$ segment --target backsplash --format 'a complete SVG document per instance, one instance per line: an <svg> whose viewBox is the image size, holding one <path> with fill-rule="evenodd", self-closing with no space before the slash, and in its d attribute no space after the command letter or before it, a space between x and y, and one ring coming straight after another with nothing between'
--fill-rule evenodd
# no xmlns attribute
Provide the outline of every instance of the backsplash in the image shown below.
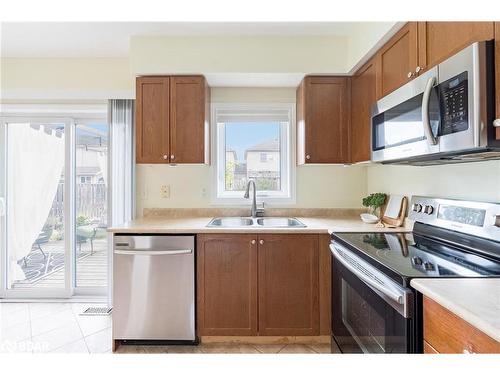
<svg viewBox="0 0 500 375"><path fill-rule="evenodd" d="M416 166L376 165L367 168L367 189L369 193L378 191L392 194L419 195L481 201L500 202L500 161L489 161L463 164L431 166L420 167Z"/></svg>

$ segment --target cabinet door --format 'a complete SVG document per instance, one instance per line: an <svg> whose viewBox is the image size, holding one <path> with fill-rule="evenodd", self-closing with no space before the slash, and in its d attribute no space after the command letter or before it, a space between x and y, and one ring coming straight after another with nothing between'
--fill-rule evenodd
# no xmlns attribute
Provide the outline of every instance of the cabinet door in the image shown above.
<svg viewBox="0 0 500 375"><path fill-rule="evenodd" d="M318 266L318 235L287 234L281 235L259 235L258 262L259 327L259 335L319 335L319 304L318 281L319 277Z"/></svg>
<svg viewBox="0 0 500 375"><path fill-rule="evenodd" d="M351 125L350 129L351 141L351 162L355 163L358 162L369 161L371 148L370 142L371 122L371 110L372 106L376 101L376 60L374 59L363 66L351 79Z"/></svg>
<svg viewBox="0 0 500 375"><path fill-rule="evenodd" d="M417 50L418 46L417 39L417 26L416 22L409 22L391 38L391 40L382 47L378 54L379 86L379 98L385 96L401 86L416 76L417 58Z"/></svg>
<svg viewBox="0 0 500 375"><path fill-rule="evenodd" d="M207 88L204 76L171 76L171 98L170 127L170 163L203 163L208 162L208 142L208 120L206 108L207 96Z"/></svg>
<svg viewBox="0 0 500 375"><path fill-rule="evenodd" d="M169 152L169 99L170 95L169 86L169 77L138 77L136 80L136 163L167 163Z"/></svg>
<svg viewBox="0 0 500 375"><path fill-rule="evenodd" d="M350 80L346 77L309 76L304 79L297 92L298 108L297 114L298 118L298 127L297 146L298 152L297 159L299 164L310 163L349 163L348 132L350 116Z"/></svg>
<svg viewBox="0 0 500 375"><path fill-rule="evenodd" d="M199 235L197 241L197 295L198 327L199 335L257 335L257 236L240 234L235 235L219 234L212 235Z"/></svg>
<svg viewBox="0 0 500 375"><path fill-rule="evenodd" d="M495 60L496 68L495 66L496 82L496 116L497 122L500 121L500 22L495 22ZM500 141L500 127L496 127L496 139Z"/></svg>
<svg viewBox="0 0 500 375"><path fill-rule="evenodd" d="M418 22L418 45L419 43L418 54L419 66L427 69L441 62L476 41L490 40L494 38L494 22Z"/></svg>

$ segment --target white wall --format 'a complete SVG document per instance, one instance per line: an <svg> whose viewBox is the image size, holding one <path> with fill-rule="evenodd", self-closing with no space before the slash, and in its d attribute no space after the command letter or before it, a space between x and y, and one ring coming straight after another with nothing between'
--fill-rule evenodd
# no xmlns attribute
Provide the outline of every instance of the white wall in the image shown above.
<svg viewBox="0 0 500 375"><path fill-rule="evenodd" d="M500 161L489 161L456 165L447 165L418 167L414 166L381 165L367 167L367 193L378 192L412 195L420 195L437 196L461 199L500 202Z"/></svg>
<svg viewBox="0 0 500 375"><path fill-rule="evenodd" d="M341 73L349 70L347 57L348 37L326 36L263 36L139 36L131 38L130 49L130 58L132 71L136 74L201 73L205 74L216 73Z"/></svg>
<svg viewBox="0 0 500 375"><path fill-rule="evenodd" d="M364 22L357 25L356 33L351 36L348 45L348 60L347 64L351 70L355 65L360 65L360 61L364 61L371 55L387 41L394 31L403 25L405 23L397 22Z"/></svg>
<svg viewBox="0 0 500 375"><path fill-rule="evenodd" d="M135 78L131 73L128 58L2 58L1 63L1 100L34 100L59 99L63 100L74 99L103 99L127 97L134 97Z"/></svg>

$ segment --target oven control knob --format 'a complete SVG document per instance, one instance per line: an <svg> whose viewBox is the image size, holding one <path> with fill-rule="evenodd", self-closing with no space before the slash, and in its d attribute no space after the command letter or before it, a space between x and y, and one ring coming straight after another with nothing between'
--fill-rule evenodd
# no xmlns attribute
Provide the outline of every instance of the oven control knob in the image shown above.
<svg viewBox="0 0 500 375"><path fill-rule="evenodd" d="M421 212L422 210L422 205L417 203L415 203L412 208L414 212Z"/></svg>
<svg viewBox="0 0 500 375"><path fill-rule="evenodd" d="M434 210L433 206L429 205L426 205L423 212L429 215L433 215L431 214L435 211Z"/></svg>
<svg viewBox="0 0 500 375"><path fill-rule="evenodd" d="M425 262L424 264L424 268L429 271L430 271L434 270L434 266L433 264L429 262Z"/></svg>
<svg viewBox="0 0 500 375"><path fill-rule="evenodd" d="M422 259L420 257L416 256L414 257L413 258L414 264L417 265L421 265L422 263Z"/></svg>

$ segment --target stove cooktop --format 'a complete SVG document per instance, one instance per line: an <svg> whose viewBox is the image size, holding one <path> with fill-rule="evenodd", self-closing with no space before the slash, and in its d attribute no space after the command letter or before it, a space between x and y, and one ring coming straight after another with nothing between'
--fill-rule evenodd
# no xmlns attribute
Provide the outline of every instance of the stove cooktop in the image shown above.
<svg viewBox="0 0 500 375"><path fill-rule="evenodd" d="M409 283L409 279L413 278L454 277L500 277L500 259L492 259L452 246L411 233L332 233L332 239L344 244L350 249L355 249L365 259L378 268L382 266L391 271L393 278L403 278L405 284Z"/></svg>

